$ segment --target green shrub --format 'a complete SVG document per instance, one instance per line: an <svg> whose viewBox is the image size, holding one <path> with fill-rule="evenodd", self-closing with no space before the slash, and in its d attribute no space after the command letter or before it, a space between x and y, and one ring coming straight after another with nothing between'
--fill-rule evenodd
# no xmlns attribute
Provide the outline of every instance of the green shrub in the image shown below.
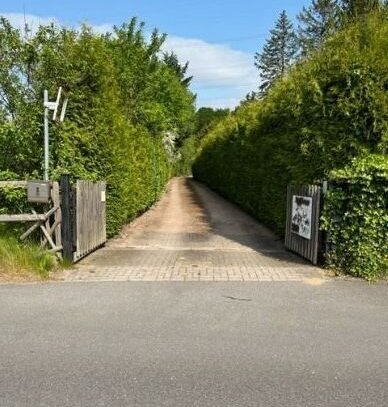
<svg viewBox="0 0 388 407"><path fill-rule="evenodd" d="M272 228L279 234L283 234L285 225L287 184L319 183L327 178L332 170L346 166L355 157L368 154L386 154L388 144L388 22L385 16L377 14L349 26L327 41L325 47L305 61L299 62L288 76L278 81L264 99L244 104L207 134L200 145L198 157L193 166L194 176L237 203Z"/></svg>
<svg viewBox="0 0 388 407"><path fill-rule="evenodd" d="M328 258L328 266L334 269L371 280L388 275L388 160L386 156L371 155L365 158L356 159L345 169L333 171L330 176L331 187L325 200L325 206L323 218L323 227L328 232L330 247L331 247Z"/></svg>
<svg viewBox="0 0 388 407"><path fill-rule="evenodd" d="M42 26L26 41L21 32L13 28L6 19L0 17L0 86L8 103L0 103L0 171L13 172L13 179L28 179L41 177L43 156L42 139L42 97L44 88L49 91L50 99L55 97L58 87L62 86L69 98L66 119L62 124L50 123L51 180L58 180L62 173L69 173L73 179L106 180L108 188L107 201L107 230L109 236L115 235L123 224L149 207L159 196L171 174L171 166L162 142L164 135L170 131L183 137L190 131L194 108L194 97L186 85L181 73L164 58L161 51L165 37L156 31L149 37L144 31L144 25L135 19L114 29L115 35L98 35L85 25L79 31L54 26ZM7 189L0 193L0 210L18 212L27 210L23 203L24 191Z"/></svg>

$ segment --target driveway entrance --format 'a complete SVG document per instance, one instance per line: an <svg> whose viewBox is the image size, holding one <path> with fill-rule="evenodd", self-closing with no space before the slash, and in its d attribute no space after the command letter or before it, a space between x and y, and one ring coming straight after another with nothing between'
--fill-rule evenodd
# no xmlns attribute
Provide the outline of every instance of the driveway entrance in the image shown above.
<svg viewBox="0 0 388 407"><path fill-rule="evenodd" d="M121 236L108 242L107 246L80 262L75 269L66 273L65 280L70 281L300 281L319 278L323 279L323 271L309 264L284 249L283 242L271 232L233 204L222 198L202 184L188 178L173 178L170 183L166 192L160 201L152 209L123 229Z"/></svg>

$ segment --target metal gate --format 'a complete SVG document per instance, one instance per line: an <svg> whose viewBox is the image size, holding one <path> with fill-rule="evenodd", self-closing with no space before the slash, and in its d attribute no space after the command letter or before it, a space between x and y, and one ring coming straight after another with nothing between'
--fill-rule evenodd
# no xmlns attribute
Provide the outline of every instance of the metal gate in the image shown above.
<svg viewBox="0 0 388 407"><path fill-rule="evenodd" d="M306 185L302 186L288 186L287 197L287 214L285 238L285 244L288 249L298 254L312 262L315 266L317 264L320 252L320 222L321 206L322 187L315 185Z"/></svg>
<svg viewBox="0 0 388 407"><path fill-rule="evenodd" d="M102 181L98 182L82 181L78 180L74 188L70 184L69 176L62 176L61 181L62 211L62 238L64 258L72 262L76 262L98 248L104 245L107 239L106 234L106 183Z"/></svg>

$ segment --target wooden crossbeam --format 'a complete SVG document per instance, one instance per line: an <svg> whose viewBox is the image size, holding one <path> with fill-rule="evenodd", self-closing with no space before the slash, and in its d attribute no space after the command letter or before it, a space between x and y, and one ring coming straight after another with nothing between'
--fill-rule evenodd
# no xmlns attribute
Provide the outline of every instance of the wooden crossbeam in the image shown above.
<svg viewBox="0 0 388 407"><path fill-rule="evenodd" d="M40 228L44 235L48 243L50 244L51 248L52 249L56 249L56 246L50 235L43 224L40 224Z"/></svg>
<svg viewBox="0 0 388 407"><path fill-rule="evenodd" d="M31 214L26 214L6 215L0 215L0 222L32 222L45 221L51 217L59 208L60 207L56 206L52 208L46 213L44 214L39 214L35 213Z"/></svg>
<svg viewBox="0 0 388 407"><path fill-rule="evenodd" d="M49 219L59 208L59 206L55 206L52 208L46 213L44 215L46 219L45 220Z"/></svg>
<svg viewBox="0 0 388 407"><path fill-rule="evenodd" d="M44 221L47 219L45 214L18 214L16 215L0 215L0 222L31 222Z"/></svg>
<svg viewBox="0 0 388 407"><path fill-rule="evenodd" d="M20 238L20 240L24 240L37 229L40 227L41 221L38 221L25 232Z"/></svg>

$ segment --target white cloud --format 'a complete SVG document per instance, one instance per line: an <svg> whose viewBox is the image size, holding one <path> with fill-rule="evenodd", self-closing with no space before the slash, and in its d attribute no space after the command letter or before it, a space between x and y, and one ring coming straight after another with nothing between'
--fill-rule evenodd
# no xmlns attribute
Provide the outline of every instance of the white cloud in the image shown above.
<svg viewBox="0 0 388 407"><path fill-rule="evenodd" d="M234 108L245 95L258 87L258 74L256 69L253 65L253 59L251 54L233 49L225 45L209 43L199 39L168 36L164 47L165 51L174 51L182 64L189 62L189 74L194 76L192 88L198 95L198 106L223 107ZM53 23L61 25L56 17L43 17L34 15L18 13L4 13L0 14L9 20L14 27L24 29L26 22L33 33L37 30L39 26ZM113 24L91 25L95 32L102 33L112 31Z"/></svg>
<svg viewBox="0 0 388 407"><path fill-rule="evenodd" d="M0 13L1 16L6 18L11 24L14 27L23 31L25 28L26 24L33 34L38 30L40 25L48 25L52 23L59 25L58 20L54 17L43 17L29 14L15 13Z"/></svg>
<svg viewBox="0 0 388 407"><path fill-rule="evenodd" d="M251 56L240 51L234 50L226 46L217 44L211 44L201 40L195 39L189 39L171 36L167 38L165 46L166 49L174 50L180 58L181 62L190 61L190 72L200 78L201 83L209 83L216 85L234 84L243 80L246 82L252 72L252 63Z"/></svg>
<svg viewBox="0 0 388 407"><path fill-rule="evenodd" d="M244 97L250 90L248 90L243 94L236 97L227 98L229 97L222 98L218 97L202 98L200 94L198 97L198 107L209 107L217 109L222 108L228 108L233 110L235 107L239 105L241 101Z"/></svg>
<svg viewBox="0 0 388 407"><path fill-rule="evenodd" d="M252 55L220 44L213 44L197 39L193 39L171 36L169 36L164 46L165 51L169 51L173 50L178 56L181 63L183 64L189 61L189 73L194 76L193 85L194 90L198 93L198 104L215 107L235 107L242 98L249 92L258 87L258 77L256 68L253 65Z"/></svg>
<svg viewBox="0 0 388 407"><path fill-rule="evenodd" d="M99 25L91 25L94 31L99 34L105 34L113 31L113 25L111 24L103 24Z"/></svg>
<svg viewBox="0 0 388 407"><path fill-rule="evenodd" d="M52 23L59 26L63 25L57 18L53 17L43 17L35 15L18 13L1 13L0 11L0 15L6 18L11 24L13 26L18 29L24 30L26 23L31 32L35 33L39 27L39 26L44 25L42 26L48 25ZM97 25L89 24L87 21L86 24L91 26L95 32L100 34L104 34L113 30L113 24L103 24Z"/></svg>

